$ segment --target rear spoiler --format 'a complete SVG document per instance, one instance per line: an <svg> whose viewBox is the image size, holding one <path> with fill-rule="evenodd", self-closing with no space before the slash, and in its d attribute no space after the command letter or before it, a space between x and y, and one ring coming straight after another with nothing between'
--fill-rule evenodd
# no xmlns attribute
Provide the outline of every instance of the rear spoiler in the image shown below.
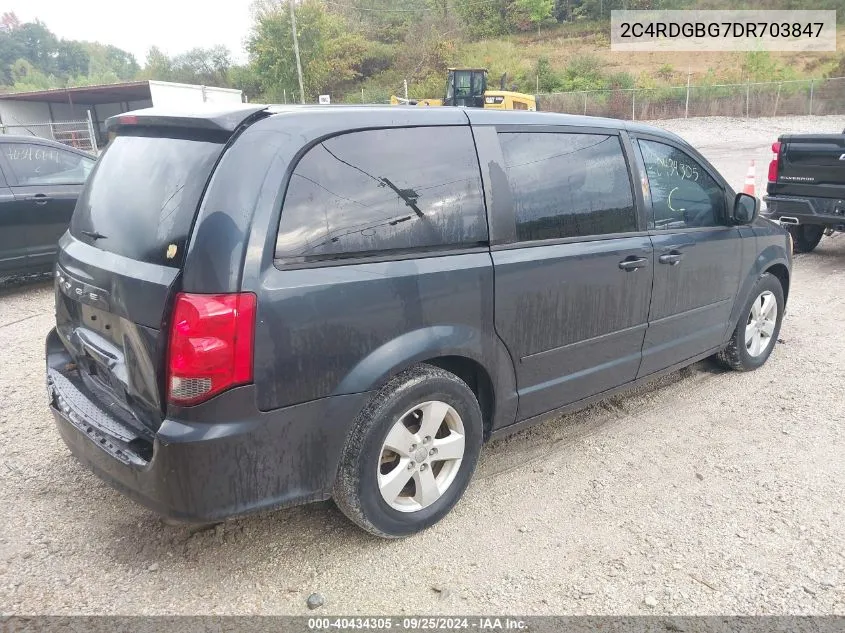
<svg viewBox="0 0 845 633"><path fill-rule="evenodd" d="M240 106L208 107L181 111L155 107L128 112L110 117L106 120L106 130L111 131L116 131L122 128L142 126L147 127L166 127L223 132L233 132L246 120L267 109L268 105L256 104L244 104Z"/></svg>

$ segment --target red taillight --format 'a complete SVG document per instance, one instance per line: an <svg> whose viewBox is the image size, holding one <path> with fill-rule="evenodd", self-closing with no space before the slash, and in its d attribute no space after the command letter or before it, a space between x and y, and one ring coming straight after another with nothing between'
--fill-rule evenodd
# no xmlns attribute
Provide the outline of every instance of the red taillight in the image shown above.
<svg viewBox="0 0 845 633"><path fill-rule="evenodd" d="M136 125L138 122L138 117L135 115L124 115L119 118L119 123L122 125Z"/></svg>
<svg viewBox="0 0 845 633"><path fill-rule="evenodd" d="M197 404L231 387L252 382L256 296L251 293L210 295L179 293L176 297L171 327L168 354L168 402L182 406Z"/></svg>
<svg viewBox="0 0 845 633"><path fill-rule="evenodd" d="M768 182L776 183L778 178L779 163L781 147L781 142L776 142L772 144L772 150L774 155L769 165L768 176Z"/></svg>

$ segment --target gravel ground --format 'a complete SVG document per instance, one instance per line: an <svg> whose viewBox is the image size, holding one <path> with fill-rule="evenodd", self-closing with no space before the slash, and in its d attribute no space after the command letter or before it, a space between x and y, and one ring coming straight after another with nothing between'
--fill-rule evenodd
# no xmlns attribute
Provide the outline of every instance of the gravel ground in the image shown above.
<svg viewBox="0 0 845 633"><path fill-rule="evenodd" d="M485 447L479 470L464 499L441 524L405 541L382 541L355 528L329 503L281 511L201 529L166 525L98 480L71 457L53 429L43 389L42 340L52 321L52 296L46 281L0 289L0 550L0 613L169 614L307 614L306 599L313 591L325 595L326 604L314 613L713 614L845 614L845 405L845 340L842 331L845 236L825 238L815 253L797 257L788 313L775 353L764 368L749 374L725 373L706 361L636 392L546 423ZM741 120L698 120L660 123L698 144L720 169L740 164L740 173L724 172L741 186L748 154L768 161L761 152L781 130L842 130L843 118Z"/></svg>

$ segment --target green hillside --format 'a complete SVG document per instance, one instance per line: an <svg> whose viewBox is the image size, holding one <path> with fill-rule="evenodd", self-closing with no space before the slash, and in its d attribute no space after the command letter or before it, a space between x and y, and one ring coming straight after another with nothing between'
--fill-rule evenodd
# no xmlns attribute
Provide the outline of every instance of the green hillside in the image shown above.
<svg viewBox="0 0 845 633"><path fill-rule="evenodd" d="M386 102L393 93L401 96L406 79L410 97L441 97L448 66L482 66L490 69L492 82L507 73L507 86L530 93L608 88L655 87L685 85L689 76L693 84L706 84L845 76L842 49L828 53L614 53L610 51L608 13L615 8L744 8L726 0L705 0L696 3L682 0L339 0L303 0L295 5L307 102L315 101L318 94L331 94L336 101L366 102ZM231 52L214 44L169 58L152 43L148 56L141 62L116 47L56 38L45 23L20 23L12 13L3 15L0 36L0 91L30 90L148 78L241 88L251 100L290 101L300 98L292 44L289 5L279 0L256 0L253 27L247 43L248 63L235 65ZM801 0L762 0L745 8L790 8ZM822 0L811 8L837 9L845 19L845 0ZM839 42L845 32L840 26Z"/></svg>

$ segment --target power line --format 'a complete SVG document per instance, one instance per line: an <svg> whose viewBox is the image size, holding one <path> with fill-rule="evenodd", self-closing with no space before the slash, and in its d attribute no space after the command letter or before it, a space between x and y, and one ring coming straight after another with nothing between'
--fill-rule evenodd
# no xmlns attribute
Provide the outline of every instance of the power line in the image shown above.
<svg viewBox="0 0 845 633"><path fill-rule="evenodd" d="M586 150L606 142L615 137L611 136L608 136L603 139L594 143L568 151L554 154L545 157L530 161L511 165L510 164L506 165L507 170L526 166L560 157L569 155Z"/></svg>
<svg viewBox="0 0 845 633"><path fill-rule="evenodd" d="M300 173L294 172L291 177L298 177L308 181L335 197L344 200L351 202L365 208L371 208L371 205L364 204L359 201L339 194L329 189L320 183L313 179Z"/></svg>
<svg viewBox="0 0 845 633"><path fill-rule="evenodd" d="M367 177L371 179L377 183L381 186L383 186L382 182L380 178L374 176L368 172L353 164L339 157L329 149L324 143L320 143L320 146L331 156L336 160L356 170Z"/></svg>
<svg viewBox="0 0 845 633"><path fill-rule="evenodd" d="M429 9L424 7L417 9L390 9L374 8L358 7L342 3L332 2L327 0L323 0L322 4L330 5L352 10L359 11L383 13L420 13L429 11Z"/></svg>
<svg viewBox="0 0 845 633"><path fill-rule="evenodd" d="M418 9L401 9L377 8L361 7L343 3L333 2L329 0L322 0L322 4L334 6L357 11L381 13L426 13L441 12L443 9L437 8L422 7ZM461 6L467 7L470 6L485 5L501 3L501 0L476 0L478 1L465 3Z"/></svg>

